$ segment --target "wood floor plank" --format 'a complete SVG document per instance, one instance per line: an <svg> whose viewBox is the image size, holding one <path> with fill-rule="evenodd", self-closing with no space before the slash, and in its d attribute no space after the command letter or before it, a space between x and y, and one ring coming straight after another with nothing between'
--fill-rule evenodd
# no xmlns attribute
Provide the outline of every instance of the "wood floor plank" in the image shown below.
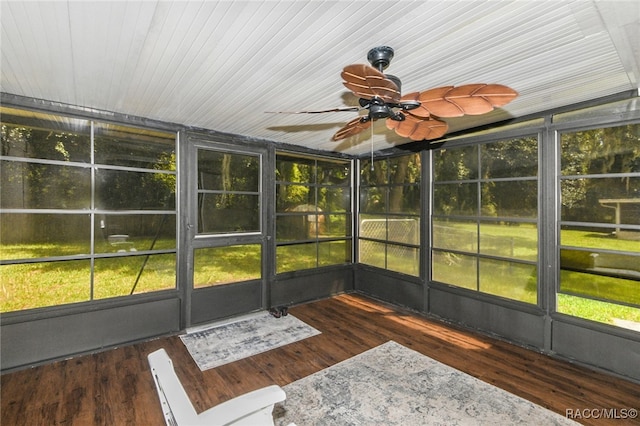
<svg viewBox="0 0 640 426"><path fill-rule="evenodd" d="M200 371L179 338L175 335L5 374L1 376L0 421L1 425L163 425L164 421L146 356L159 348L165 348L172 359L178 375L198 412L239 395L270 384L285 385L347 359L390 340L395 341L454 368L564 415L567 409L607 409L640 408L640 384L577 365L438 321L356 294L348 294L289 308L291 314L319 330L321 334L286 346L206 371ZM640 419L580 419L581 423L588 425L607 425L640 424Z"/></svg>

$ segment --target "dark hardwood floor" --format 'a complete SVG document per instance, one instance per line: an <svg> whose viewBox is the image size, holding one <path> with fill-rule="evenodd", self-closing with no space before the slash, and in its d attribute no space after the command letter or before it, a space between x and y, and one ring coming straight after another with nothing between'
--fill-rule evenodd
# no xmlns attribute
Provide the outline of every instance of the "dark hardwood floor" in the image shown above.
<svg viewBox="0 0 640 426"><path fill-rule="evenodd" d="M177 335L1 375L1 425L164 425L155 389L145 355L163 346L174 362L178 375L197 410L201 411L240 394L271 384L285 385L390 340L395 341L478 378L564 415L566 409L583 410L640 408L640 385L635 383L559 360L504 342L456 328L358 295L342 295L337 297L290 308L290 313L321 331L320 335L201 373ZM581 423L599 425L640 424L637 419L582 419Z"/></svg>

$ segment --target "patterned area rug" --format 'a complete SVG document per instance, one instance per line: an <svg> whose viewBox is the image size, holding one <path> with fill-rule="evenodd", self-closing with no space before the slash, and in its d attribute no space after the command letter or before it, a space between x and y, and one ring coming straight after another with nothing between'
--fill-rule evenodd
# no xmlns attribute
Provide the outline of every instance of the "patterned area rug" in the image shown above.
<svg viewBox="0 0 640 426"><path fill-rule="evenodd" d="M319 331L291 315L276 318L267 313L262 313L231 322L213 326L209 328L189 332L185 335L180 336L187 349L199 367L203 371L213 368L264 352L319 334Z"/></svg>
<svg viewBox="0 0 640 426"><path fill-rule="evenodd" d="M297 426L315 425L448 425L577 425L573 421L526 400L443 364L395 342L391 341L338 364L285 386L287 399L273 410L276 426L295 422Z"/></svg>

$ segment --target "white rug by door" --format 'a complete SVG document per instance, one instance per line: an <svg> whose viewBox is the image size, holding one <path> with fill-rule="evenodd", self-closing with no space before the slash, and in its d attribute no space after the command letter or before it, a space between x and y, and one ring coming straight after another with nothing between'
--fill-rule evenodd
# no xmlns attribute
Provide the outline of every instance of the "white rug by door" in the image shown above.
<svg viewBox="0 0 640 426"><path fill-rule="evenodd" d="M443 364L395 342L391 341L356 356L285 386L286 400L275 407L274 414L276 425L286 425L294 421L297 426L341 425L401 425L405 426L444 425L448 426L459 425L577 425L573 421L533 403Z"/></svg>
<svg viewBox="0 0 640 426"><path fill-rule="evenodd" d="M202 371L213 368L264 352L319 334L319 331L291 315L276 318L268 313L260 313L239 320L192 331L180 337L194 360Z"/></svg>

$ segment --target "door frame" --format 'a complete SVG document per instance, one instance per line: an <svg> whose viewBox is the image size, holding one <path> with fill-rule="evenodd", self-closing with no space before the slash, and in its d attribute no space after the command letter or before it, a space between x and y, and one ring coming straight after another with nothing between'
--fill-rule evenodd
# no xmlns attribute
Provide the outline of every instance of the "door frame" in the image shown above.
<svg viewBox="0 0 640 426"><path fill-rule="evenodd" d="M255 144L212 132L181 131L179 137L179 163L181 172L179 179L179 219L180 243L178 269L178 287L181 300L181 328L185 329L194 325L210 322L268 308L270 304L269 279L273 274L273 258L272 237L274 230L273 215L268 213L273 210L274 177L268 172L273 169L273 150L262 144ZM260 207L259 232L212 235L198 235L197 152L201 149L230 153L254 155L259 157L260 164L259 203ZM261 279L219 285L195 289L193 281L194 267L194 255L196 248L221 247L241 244L261 244Z"/></svg>

